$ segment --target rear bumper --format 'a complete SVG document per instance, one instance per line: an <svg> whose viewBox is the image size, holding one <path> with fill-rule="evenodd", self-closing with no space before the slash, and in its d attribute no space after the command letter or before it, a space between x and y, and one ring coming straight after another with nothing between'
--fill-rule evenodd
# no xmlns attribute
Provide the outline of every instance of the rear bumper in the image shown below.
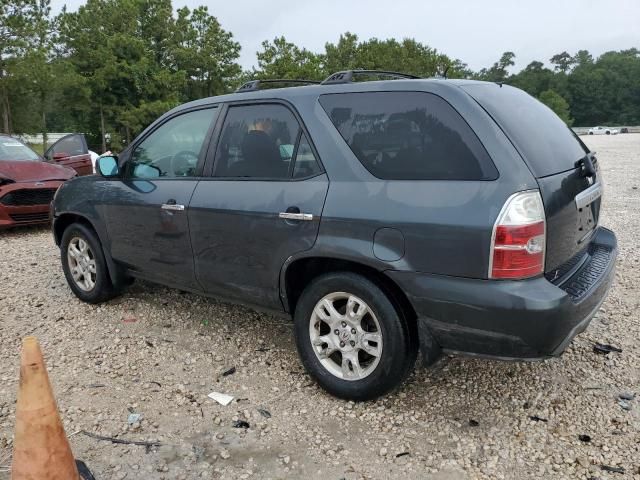
<svg viewBox="0 0 640 480"><path fill-rule="evenodd" d="M0 187L0 229L8 228L16 226L28 225L45 224L50 221L49 214L49 201L43 204L27 205L4 204L1 199L13 191L21 191L51 189L56 189L64 182L57 180L53 181L49 181L33 183L13 183Z"/></svg>
<svg viewBox="0 0 640 480"><path fill-rule="evenodd" d="M587 255L574 273L560 284L556 285L543 277L519 281L482 280L393 271L386 272L405 292L418 315L420 332L431 334L445 351L505 359L538 359L560 355L575 336L585 329L605 298L614 277L617 252L616 236L609 230L600 227L592 238ZM421 343L426 340L426 335L421 335Z"/></svg>

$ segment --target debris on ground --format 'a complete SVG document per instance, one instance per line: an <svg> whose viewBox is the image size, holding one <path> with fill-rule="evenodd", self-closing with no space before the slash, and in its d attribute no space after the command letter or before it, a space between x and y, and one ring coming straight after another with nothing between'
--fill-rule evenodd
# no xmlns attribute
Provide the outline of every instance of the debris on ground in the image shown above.
<svg viewBox="0 0 640 480"><path fill-rule="evenodd" d="M622 400L629 401L633 400L635 397L635 393L627 392L623 392L619 394L618 398Z"/></svg>
<svg viewBox="0 0 640 480"><path fill-rule="evenodd" d="M615 467L607 465L601 465L601 469L608 472L624 474L627 471L622 467Z"/></svg>
<svg viewBox="0 0 640 480"><path fill-rule="evenodd" d="M265 418L271 418L271 413L267 410L263 408L257 408L257 411Z"/></svg>
<svg viewBox="0 0 640 480"><path fill-rule="evenodd" d="M593 351L596 353L603 354L611 353L612 352L621 353L623 350L617 347L608 344L604 344L596 342L593 347Z"/></svg>
<svg viewBox="0 0 640 480"><path fill-rule="evenodd" d="M627 401L620 399L618 400L618 404L623 410L628 411L630 411L632 407L631 408L631 404Z"/></svg>
<svg viewBox="0 0 640 480"><path fill-rule="evenodd" d="M208 397L214 400L220 404L224 406L226 406L230 404L234 397L230 395L222 393L216 392L212 392L208 394Z"/></svg>
<svg viewBox="0 0 640 480"><path fill-rule="evenodd" d="M158 446L162 446L162 443L158 442L148 441L139 441L129 440L112 437L99 435L90 432L84 431L79 432L87 436L98 440L107 441L118 444L134 445L150 447Z"/></svg>
<svg viewBox="0 0 640 480"><path fill-rule="evenodd" d="M236 371L236 367L234 366L224 371L222 374L223 377L231 375L235 373Z"/></svg>
<svg viewBox="0 0 640 480"><path fill-rule="evenodd" d="M475 427L479 426L479 422L477 420L471 419L469 420L469 424L471 427Z"/></svg>
<svg viewBox="0 0 640 480"><path fill-rule="evenodd" d="M533 415L529 416L529 419L536 422L548 422L548 419L540 417L537 415Z"/></svg>
<svg viewBox="0 0 640 480"><path fill-rule="evenodd" d="M588 435L584 434L580 434L579 436L578 434L578 439L583 442L587 443L591 441L591 437Z"/></svg>
<svg viewBox="0 0 640 480"><path fill-rule="evenodd" d="M140 421L142 418L142 414L136 413L130 413L128 416L128 424L131 425L135 424L135 423Z"/></svg>
<svg viewBox="0 0 640 480"><path fill-rule="evenodd" d="M243 420L235 420L234 422L233 420L232 426L235 428L241 428L246 429L250 428L250 424L247 421Z"/></svg>

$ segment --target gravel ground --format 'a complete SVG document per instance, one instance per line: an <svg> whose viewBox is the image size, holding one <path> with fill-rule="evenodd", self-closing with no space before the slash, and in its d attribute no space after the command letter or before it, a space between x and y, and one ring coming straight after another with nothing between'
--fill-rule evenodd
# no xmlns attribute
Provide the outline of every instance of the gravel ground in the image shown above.
<svg viewBox="0 0 640 480"><path fill-rule="evenodd" d="M0 479L8 479L18 375L18 354L21 337L32 333L41 340L65 425L76 457L85 460L98 479L287 478L358 479L363 478L496 479L640 478L640 326L638 311L640 204L640 134L584 138L598 154L606 185L602 223L616 231L621 246L616 284L588 330L577 338L561 358L538 363L507 363L448 357L429 370L418 369L400 390L377 401L355 404L334 399L316 386L304 372L296 354L289 321L138 281L121 297L99 307L80 303L67 288L59 263L59 254L47 229L24 229L0 233ZM161 442L161 447L118 445L88 437L79 430L125 439ZM232 404L223 407L205 396L213 390L236 396ZM592 348L595 341L622 347L623 353L595 354ZM617 399L622 391L639 394L624 410ZM142 414L141 421L128 425L129 412ZM624 473L603 472L602 465L624 468ZM233 428L236 420L246 420L250 428ZM235 373L223 375L233 366Z"/></svg>

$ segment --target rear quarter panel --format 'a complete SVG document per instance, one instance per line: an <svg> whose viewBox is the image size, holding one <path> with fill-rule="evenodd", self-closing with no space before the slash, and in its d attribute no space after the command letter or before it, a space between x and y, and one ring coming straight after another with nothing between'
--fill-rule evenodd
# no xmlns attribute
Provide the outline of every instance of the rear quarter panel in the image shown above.
<svg viewBox="0 0 640 480"><path fill-rule="evenodd" d="M501 176L495 181L389 181L376 178L363 167L333 125L318 101L318 95L290 99L301 114L312 136L331 181L316 244L306 255L338 257L364 263L382 270L393 269L477 278L487 278L492 227L506 199L516 191L537 188L537 183L512 145L494 122L469 95L454 85L437 82L415 82L393 81L382 84L374 82L361 87L358 91L381 91L406 90L431 92L444 98L460 113L477 135L493 160ZM404 236L404 255L393 261L380 260L374 255L373 240L376 231L384 227L396 228ZM348 86L339 85L334 92L348 91Z"/></svg>

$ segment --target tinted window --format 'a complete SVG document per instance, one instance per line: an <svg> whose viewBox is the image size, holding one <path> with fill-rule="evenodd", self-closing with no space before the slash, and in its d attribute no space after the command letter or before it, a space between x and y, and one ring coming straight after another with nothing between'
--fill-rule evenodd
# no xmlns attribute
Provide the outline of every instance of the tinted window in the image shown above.
<svg viewBox="0 0 640 480"><path fill-rule="evenodd" d="M300 127L292 113L285 106L270 104L269 105L231 106L225 119L217 154L214 175L220 177L249 177L279 179L291 178L290 168Z"/></svg>
<svg viewBox="0 0 640 480"><path fill-rule="evenodd" d="M80 135L71 135L61 139L51 147L47 153L47 158L52 159L55 154L67 156L74 156L87 154L88 150L86 149L83 137Z"/></svg>
<svg viewBox="0 0 640 480"><path fill-rule="evenodd" d="M41 159L34 151L16 139L5 136L0 136L0 161L4 160L21 161L37 161Z"/></svg>
<svg viewBox="0 0 640 480"><path fill-rule="evenodd" d="M378 178L387 179L426 180L430 179L445 180L485 180L497 178L497 171L480 142L460 115L444 100L432 94L416 92L373 92L365 93L323 95L319 101L353 152L365 167Z"/></svg>
<svg viewBox="0 0 640 480"><path fill-rule="evenodd" d="M313 176L319 174L321 170L319 165L307 138L306 134L302 134L297 150L293 175L294 178L304 178Z"/></svg>
<svg viewBox="0 0 640 480"><path fill-rule="evenodd" d="M504 85L501 87L495 84L475 84L462 87L480 103L494 119L514 144L536 177L541 177L575 168L575 162L584 157L588 150L565 123L549 108L520 89Z"/></svg>
<svg viewBox="0 0 640 480"><path fill-rule="evenodd" d="M141 142L133 151L129 165L129 176L136 178L164 178L187 177L195 175L199 157L205 138L210 127L217 114L217 108L189 112L173 118L163 124Z"/></svg>

